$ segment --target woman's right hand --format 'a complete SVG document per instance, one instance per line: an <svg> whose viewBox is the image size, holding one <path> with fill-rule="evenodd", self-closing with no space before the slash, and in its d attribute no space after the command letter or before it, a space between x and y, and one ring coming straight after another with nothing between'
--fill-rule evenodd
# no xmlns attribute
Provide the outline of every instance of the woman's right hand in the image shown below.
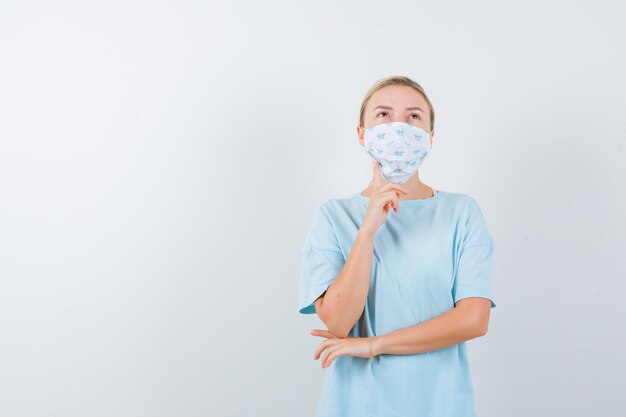
<svg viewBox="0 0 626 417"><path fill-rule="evenodd" d="M389 208L393 208L397 213L399 209L399 197L400 193L409 194L409 190L401 185L387 181L380 173L379 162L374 162L372 191L369 197L370 201L360 229L365 229L375 233L378 229L385 221L389 212Z"/></svg>

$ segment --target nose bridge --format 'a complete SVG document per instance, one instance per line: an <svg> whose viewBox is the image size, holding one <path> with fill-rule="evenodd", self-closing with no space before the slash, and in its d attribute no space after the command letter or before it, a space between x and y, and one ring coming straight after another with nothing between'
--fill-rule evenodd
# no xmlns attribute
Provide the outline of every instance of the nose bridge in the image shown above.
<svg viewBox="0 0 626 417"><path fill-rule="evenodd" d="M394 108L393 111L393 116L392 121L395 122L405 122L405 114L403 109L401 108Z"/></svg>

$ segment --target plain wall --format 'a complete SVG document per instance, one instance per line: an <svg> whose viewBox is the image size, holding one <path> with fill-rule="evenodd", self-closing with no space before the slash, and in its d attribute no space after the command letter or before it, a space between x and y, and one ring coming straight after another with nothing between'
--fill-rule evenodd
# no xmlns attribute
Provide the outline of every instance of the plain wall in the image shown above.
<svg viewBox="0 0 626 417"><path fill-rule="evenodd" d="M314 416L326 371L311 356L322 338L309 335L310 328L324 328L318 317L298 314L299 255L315 206L324 200L360 192L371 181L370 161L357 140L358 111L365 92L378 78L405 74L423 85L435 107L436 118L434 148L419 170L422 181L436 189L469 194L479 202L498 249L494 269L494 288L498 301L486 336L468 342L477 413L481 416L626 416L623 397L626 266L626 60L624 52L626 6L620 1L534 1L522 2L374 2L33 1L0 1L0 417L167 416L271 417Z"/></svg>

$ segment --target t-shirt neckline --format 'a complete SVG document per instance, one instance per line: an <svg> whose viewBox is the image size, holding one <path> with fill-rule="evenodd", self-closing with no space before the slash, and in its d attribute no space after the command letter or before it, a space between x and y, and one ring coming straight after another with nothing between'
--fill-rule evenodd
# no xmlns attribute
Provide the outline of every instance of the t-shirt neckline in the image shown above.
<svg viewBox="0 0 626 417"><path fill-rule="evenodd" d="M434 196L418 199L400 199L400 206L407 205L411 205L409 206L428 204L437 200L445 192L440 190L436 190L432 189L436 192ZM366 196L361 195L359 191L359 193L353 194L352 198L356 198L358 200L365 202L369 204L370 198Z"/></svg>

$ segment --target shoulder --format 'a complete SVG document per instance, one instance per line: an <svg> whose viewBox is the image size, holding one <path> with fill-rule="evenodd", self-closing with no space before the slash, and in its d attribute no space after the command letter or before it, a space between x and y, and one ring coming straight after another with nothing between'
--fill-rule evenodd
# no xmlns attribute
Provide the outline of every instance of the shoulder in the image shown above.
<svg viewBox="0 0 626 417"><path fill-rule="evenodd" d="M452 211L462 216L468 216L477 211L480 212L480 207L478 201L472 196L468 194L448 191L440 191L442 204Z"/></svg>
<svg viewBox="0 0 626 417"><path fill-rule="evenodd" d="M442 196L442 208L447 214L449 219L454 222L460 227L464 229L469 229L486 223L484 215L478 200L474 197L468 194L452 192L445 192Z"/></svg>
<svg viewBox="0 0 626 417"><path fill-rule="evenodd" d="M466 245L473 244L484 244L494 246L493 239L488 229L486 220L477 198L467 194L457 193L448 193L454 196L458 209L458 224L465 243Z"/></svg>
<svg viewBox="0 0 626 417"><path fill-rule="evenodd" d="M359 199L358 194L350 194L352 195L328 198L321 202L318 209L328 216L339 215L343 213L350 213L362 206L367 207L363 200Z"/></svg>
<svg viewBox="0 0 626 417"><path fill-rule="evenodd" d="M466 205L471 204L477 201L471 195L463 193L447 191L440 191L446 199L456 204L461 205Z"/></svg>
<svg viewBox="0 0 626 417"><path fill-rule="evenodd" d="M344 217L346 213L350 213L354 211L354 208L358 202L353 196L349 196L345 197L335 197L323 199L316 204L313 215L313 225L319 225L323 224L329 227L333 227L335 223Z"/></svg>
<svg viewBox="0 0 626 417"><path fill-rule="evenodd" d="M317 211L322 215L330 219L344 216L367 208L368 203L366 199L360 198L360 193L350 195L328 198L322 201L318 206ZM439 204L462 217L469 217L476 213L481 214L481 209L477 199L468 194L448 191L439 190Z"/></svg>

